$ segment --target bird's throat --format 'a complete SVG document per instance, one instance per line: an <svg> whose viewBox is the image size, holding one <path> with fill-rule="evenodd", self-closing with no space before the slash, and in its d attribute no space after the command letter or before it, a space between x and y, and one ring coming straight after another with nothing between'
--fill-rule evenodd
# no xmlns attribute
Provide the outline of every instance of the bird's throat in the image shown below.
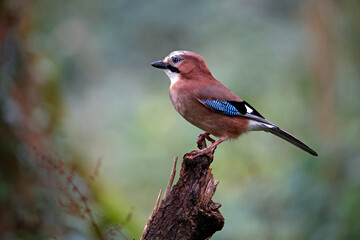
<svg viewBox="0 0 360 240"><path fill-rule="evenodd" d="M169 86L171 86L176 83L179 79L179 74L175 72L170 71L170 70L167 69L163 71L167 74L167 75L169 78L171 82L171 85Z"/></svg>

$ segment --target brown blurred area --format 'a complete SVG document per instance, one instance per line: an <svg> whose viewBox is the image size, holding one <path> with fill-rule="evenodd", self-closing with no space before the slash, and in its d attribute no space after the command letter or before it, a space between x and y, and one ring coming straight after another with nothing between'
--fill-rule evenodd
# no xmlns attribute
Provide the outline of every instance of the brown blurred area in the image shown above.
<svg viewBox="0 0 360 240"><path fill-rule="evenodd" d="M31 1L13 0L15 1L2 1L0 9L0 43L1 47L0 58L0 64L2 68L1 93L2 117L0 118L1 148L1 186L0 213L0 239L27 238L31 236L38 239L55 234L61 226L55 224L54 220L58 214L50 207L45 209L39 206L51 206L51 200L42 192L36 162L33 158L32 148L45 149L50 146L49 137L56 124L56 114L53 109L59 109L59 96L56 89L52 90L53 96L45 96L43 89L51 87L41 83L41 78L36 71L36 53L32 52L28 39L28 34L32 31L31 18L32 5ZM48 112L51 117L46 119L46 123L38 120L40 112Z"/></svg>

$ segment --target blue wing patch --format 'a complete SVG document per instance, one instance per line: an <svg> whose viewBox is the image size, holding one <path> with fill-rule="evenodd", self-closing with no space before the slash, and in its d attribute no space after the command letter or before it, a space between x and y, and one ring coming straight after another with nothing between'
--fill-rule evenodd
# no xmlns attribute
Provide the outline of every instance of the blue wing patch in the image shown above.
<svg viewBox="0 0 360 240"><path fill-rule="evenodd" d="M227 101L215 100L205 100L201 101L207 106L226 115L232 116L236 116L240 114L236 107L235 107Z"/></svg>
<svg viewBox="0 0 360 240"><path fill-rule="evenodd" d="M230 116L236 116L248 114L255 115L257 116L265 119L261 114L254 109L251 105L244 101L240 102L235 101L215 100L201 100L202 103L208 107L221 113Z"/></svg>

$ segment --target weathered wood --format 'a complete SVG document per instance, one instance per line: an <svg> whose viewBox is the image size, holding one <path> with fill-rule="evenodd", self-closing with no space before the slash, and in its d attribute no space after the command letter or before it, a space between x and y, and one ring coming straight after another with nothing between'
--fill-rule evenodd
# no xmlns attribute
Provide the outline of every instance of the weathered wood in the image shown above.
<svg viewBox="0 0 360 240"><path fill-rule="evenodd" d="M168 196L163 199L160 205L150 218L145 228L143 235L141 239L145 240L154 239L194 239L199 240L204 239L208 239L217 231L221 230L224 224L224 219L218 209L222 205L211 200L215 192L218 181L214 179L209 167L214 158L212 154L196 156L194 159L190 153L184 155L178 181L173 187Z"/></svg>

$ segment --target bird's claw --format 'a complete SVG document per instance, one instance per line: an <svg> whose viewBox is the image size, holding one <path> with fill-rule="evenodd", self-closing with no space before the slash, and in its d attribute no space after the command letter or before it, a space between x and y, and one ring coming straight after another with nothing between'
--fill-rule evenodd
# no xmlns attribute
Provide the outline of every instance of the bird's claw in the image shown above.
<svg viewBox="0 0 360 240"><path fill-rule="evenodd" d="M212 143L213 143L216 141L210 137L210 133L204 132L206 133L203 133L199 134L196 141L197 145L197 146L200 150L205 149L207 148L206 141L207 140L211 142Z"/></svg>

